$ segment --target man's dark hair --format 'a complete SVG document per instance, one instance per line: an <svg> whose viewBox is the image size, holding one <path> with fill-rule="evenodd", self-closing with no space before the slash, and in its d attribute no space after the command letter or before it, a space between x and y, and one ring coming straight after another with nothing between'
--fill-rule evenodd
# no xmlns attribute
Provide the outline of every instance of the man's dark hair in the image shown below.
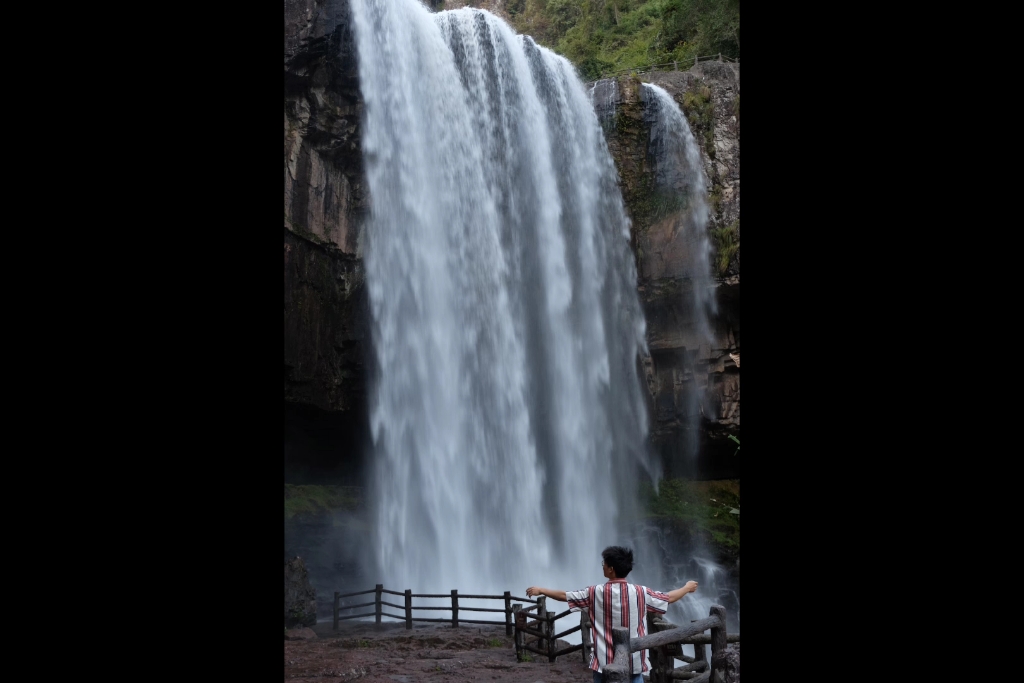
<svg viewBox="0 0 1024 683"><path fill-rule="evenodd" d="M602 556L606 565L614 569L617 578L624 578L631 572L633 565L633 553L631 549L619 546L609 546L602 551Z"/></svg>

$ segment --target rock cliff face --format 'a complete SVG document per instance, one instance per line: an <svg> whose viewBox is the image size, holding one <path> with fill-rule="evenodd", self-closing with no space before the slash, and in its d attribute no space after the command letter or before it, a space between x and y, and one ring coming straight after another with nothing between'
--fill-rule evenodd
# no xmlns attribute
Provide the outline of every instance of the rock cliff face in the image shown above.
<svg viewBox="0 0 1024 683"><path fill-rule="evenodd" d="M285 406L302 406L304 431L316 422L317 410L335 432L338 414L348 415L338 459L357 465L367 437L365 409L369 351L366 292L360 243L370 205L360 145L362 102L348 0L285 0L284 250L285 254ZM669 476L738 477L738 458L727 434L738 434L739 418L739 65L705 62L686 72L656 72L642 77L664 88L681 104L701 145L715 237L718 313L711 347L694 343L693 312L687 307L689 280L679 267L683 261L672 238L670 216L660 215L652 194L648 138L638 80L620 77L613 124L606 128L606 137L619 170L624 197L632 219L641 298L647 319L650 356L644 363L651 397L652 443L661 454ZM679 461L683 443L696 437L703 439L702 464L698 469ZM704 401L689 408L685 388L695 384L703 390ZM704 411L698 434L690 433L688 412ZM290 428L286 417L286 482L289 457L302 459L296 447L289 456Z"/></svg>
<svg viewBox="0 0 1024 683"><path fill-rule="evenodd" d="M717 317L712 321L712 345L699 342L686 265L685 243L676 237L677 216L659 201L652 169L656 166L639 78L619 77L614 88L603 88L614 96L598 100L597 108L619 173L624 199L633 222L632 233L638 269L638 287L645 312L650 356L643 361L650 395L652 446L661 454L668 476L739 477L739 460L734 443L726 439L739 431L739 64L703 62L688 71L644 73L641 80L661 86L680 104L700 147L711 215L708 227L713 239L712 271L716 278ZM696 463L680 455L699 442L702 456ZM689 400L695 388L699 401Z"/></svg>
<svg viewBox="0 0 1024 683"><path fill-rule="evenodd" d="M365 414L365 374L366 298L359 247L360 234L369 206L361 152L360 129L362 105L348 0L285 0L284 205L284 289L285 403L323 412L323 420L336 432L332 413ZM362 420L354 420L349 441L356 445L364 440ZM286 417L286 477L289 443L294 443Z"/></svg>

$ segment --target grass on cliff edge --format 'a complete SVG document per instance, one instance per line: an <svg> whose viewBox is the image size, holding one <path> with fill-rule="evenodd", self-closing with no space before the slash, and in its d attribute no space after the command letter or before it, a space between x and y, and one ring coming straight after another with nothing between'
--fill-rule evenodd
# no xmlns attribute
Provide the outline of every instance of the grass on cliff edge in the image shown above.
<svg viewBox="0 0 1024 683"><path fill-rule="evenodd" d="M345 486L293 485L285 484L284 498L285 521L289 520L298 515L308 515L312 516L326 514L335 511L354 511L360 505L362 494L361 487Z"/></svg>
<svg viewBox="0 0 1024 683"><path fill-rule="evenodd" d="M676 527L688 529L691 534L704 536L715 545L731 553L739 553L739 514L732 514L730 510L739 509L739 480L692 481L680 479L664 479L660 483L656 494L652 485L644 483L641 488L641 498L647 502L647 512L650 517L660 519Z"/></svg>

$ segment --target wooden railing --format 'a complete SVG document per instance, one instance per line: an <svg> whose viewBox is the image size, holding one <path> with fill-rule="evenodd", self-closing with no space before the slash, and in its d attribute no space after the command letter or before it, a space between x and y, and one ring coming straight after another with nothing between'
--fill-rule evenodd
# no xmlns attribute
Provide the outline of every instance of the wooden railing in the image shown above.
<svg viewBox="0 0 1024 683"><path fill-rule="evenodd" d="M673 61L661 64L653 64L622 69L611 71L602 72L600 79L611 78L624 74L635 73L639 75L658 70L670 70L679 71L680 61ZM723 55L720 53L716 55L700 56L695 57L692 66L696 66L701 61L708 61L712 60L723 62L739 63L739 58L734 58ZM690 68L683 61L684 71Z"/></svg>
<svg viewBox="0 0 1024 683"><path fill-rule="evenodd" d="M513 636L513 610L511 602L513 599L534 602L528 598L513 597L508 590L502 595L488 595L460 594L454 588L450 594L413 594L410 589L400 592L384 589L383 584L377 584L374 589L344 594L335 591L333 606L333 629L337 630L342 620L374 616L376 623L381 623L382 616L405 621L407 629L411 629L413 622L451 623L452 627L457 628L461 624L477 624L504 625L508 636ZM505 604L503 608L460 607L459 598L479 600L503 600ZM459 614L460 610L464 612L480 612L501 613L505 615L504 621L483 620L460 618ZM422 605L416 606L412 604L412 598L451 598L451 606ZM412 610L436 610L451 611L451 618L435 618L413 617ZM341 599L364 595L375 594L375 599L370 602L341 605ZM384 601L383 594L404 597L404 606ZM342 611L351 610L370 606L375 607L373 612L341 615ZM403 615L392 614L383 610L385 606L404 611Z"/></svg>
<svg viewBox="0 0 1024 683"><path fill-rule="evenodd" d="M388 590L378 583L374 589L344 594L334 592L333 629L338 630L340 621L372 616L379 625L383 617L404 621L407 629L412 629L413 622L451 623L453 629L462 624L504 625L506 636L514 636L517 661L524 661L527 651L547 657L549 662L555 662L557 657L581 651L584 663L588 663L592 649L591 625L586 611L580 612L580 624L555 634L555 622L571 614L569 609L556 614L548 611L544 595L534 599L512 596L508 590L502 595L459 594L455 589L449 594L413 594L410 589L400 592ZM739 634L726 634L726 612L723 606L713 605L707 618L696 620L685 626L672 625L657 632L658 626L648 619L650 635L631 640L627 628L613 628L613 663L602 666L606 683L624 683L629 680L629 654L643 650L650 650L651 672L645 678L650 683L662 683L689 679L694 683L731 683L725 652L728 643L739 642ZM460 599L504 600L504 608L459 607ZM504 613L504 621L459 618L459 611ZM451 598L451 606L413 606L412 598ZM441 610L452 612L451 618L412 617L413 610ZM581 630L581 643L560 649L556 647L558 639ZM374 601L343 605L340 599L375 594ZM384 601L384 593L404 597L404 606ZM374 606L373 612L341 615L341 611ZM693 644L695 653L693 658L682 653L681 644ZM403 615L392 614L383 610L385 606L405 611ZM673 658L686 662L686 666L674 668ZM711 644L710 668L704 647ZM512 599L534 604L524 608L522 603L511 604ZM710 629L710 635L703 634Z"/></svg>
<svg viewBox="0 0 1024 683"><path fill-rule="evenodd" d="M584 663L589 662L591 645L590 626L586 612L581 612L580 624L556 634L554 626L556 621L571 614L572 610L568 610L555 614L547 610L545 597L541 596L534 600L526 600L537 604L524 609L522 605L517 603L512 606L515 625L515 642L517 661L524 661L527 651L547 657L549 662L555 662L557 657L582 650ZM557 650L557 639L581 630L581 643Z"/></svg>
<svg viewBox="0 0 1024 683"><path fill-rule="evenodd" d="M630 679L630 654L645 649L650 651L652 668L648 679L649 683L665 683L676 680L689 680L693 683L731 683L732 678L726 655L726 647L729 642L739 642L739 634L726 634L726 611L721 605L711 605L709 617L693 621L688 625L676 626L632 640L626 628L613 628L613 640L614 648L613 663L603 666L604 679L606 683L624 683ZM695 657L683 656L681 647L684 643L694 645ZM673 659L679 659L687 663L684 667L674 668ZM711 661L707 661L705 647L711 644ZM703 634L710 628L710 635Z"/></svg>

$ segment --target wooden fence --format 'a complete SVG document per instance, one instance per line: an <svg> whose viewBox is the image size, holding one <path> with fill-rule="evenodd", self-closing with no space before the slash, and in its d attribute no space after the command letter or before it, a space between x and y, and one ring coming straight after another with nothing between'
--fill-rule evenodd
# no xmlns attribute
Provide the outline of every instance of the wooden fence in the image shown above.
<svg viewBox="0 0 1024 683"><path fill-rule="evenodd" d="M675 61L662 64L655 64L616 70L614 71L602 72L600 79L610 78L624 74L635 73L638 75L647 73L657 70L670 70L679 71L680 62ZM739 63L739 59L724 56L720 53L716 55L702 56L695 57L692 66L696 66L700 61L708 61L712 60L723 62ZM685 70L689 69L684 61L683 65Z"/></svg>
<svg viewBox="0 0 1024 683"><path fill-rule="evenodd" d="M580 624L559 633L555 633L554 625L556 621L571 614L571 609L556 614L548 611L546 605L546 597L541 596L534 600L528 600L535 605L526 609L519 603L512 605L515 627L515 642L517 661L524 661L527 651L547 657L549 662L555 662L557 657L582 650L584 663L589 661L591 647L590 626L586 612L580 612ZM581 630L581 644L557 649L557 639Z"/></svg>
<svg viewBox="0 0 1024 683"><path fill-rule="evenodd" d="M413 622L451 623L453 629L462 624L504 625L506 636L514 636L517 661L524 661L527 651L546 657L550 663L558 657L581 650L584 663L589 662L592 647L591 626L586 611L580 612L580 624L561 632L555 633L555 622L571 614L571 609L556 614L548 611L544 595L534 599L512 596L508 590L502 595L459 594L455 589L449 594L414 594L408 589L402 592L388 590L378 583L374 589L344 594L334 592L334 630L339 629L339 621L372 616L379 625L383 617L404 621L407 629L412 629ZM648 615L649 635L631 640L626 628L613 628L614 655L612 664L602 666L606 683L624 683L629 680L629 654L643 650L650 650L651 671L647 679L649 683L667 683L678 680L689 680L693 683L732 683L725 652L727 644L741 641L739 634L726 634L726 612L723 606L713 605L707 618L696 620L685 626L655 624ZM459 598L481 600L503 600L504 608L459 607ZM460 611L504 613L504 621L459 618ZM581 643L557 650L558 639L581 630ZM413 610L436 610L451 611L451 618L413 617ZM413 598L429 599L450 598L452 606L412 605ZM342 605L340 599L373 594L375 600L358 604ZM384 594L404 597L404 606L384 601ZM373 606L375 611L341 616L340 612ZM696 656L690 657L682 653L682 644L693 644ZM404 611L402 616L384 611L385 606ZM674 669L674 658L686 662L685 666ZM707 660L706 645L711 645L711 660ZM534 603L525 609L522 603ZM513 605L512 600L523 601Z"/></svg>
<svg viewBox="0 0 1024 683"><path fill-rule="evenodd" d="M459 594L457 590L452 590L450 594L413 594L410 589L400 592L384 589L382 584L377 584L374 589L346 594L335 592L333 606L334 614L333 629L337 630L342 620L374 616L376 623L381 623L382 616L405 621L406 629L411 629L413 622L451 623L452 627L457 628L460 624L473 624L504 625L508 636L513 636L513 611L511 602L513 599L534 602L530 599L512 596L508 590L502 595L487 595ZM459 598L481 600L504 600L504 608L459 607ZM460 618L459 612L487 612L504 614L504 621L483 620ZM412 602L413 598L451 598L451 606L420 605L415 607ZM451 611L451 618L436 618L414 617L413 610L434 610ZM369 594L376 595L373 601L357 604L341 605L341 599ZM374 612L341 615L341 611L357 609L374 605ZM404 606L384 601L383 594L404 597ZM393 614L382 610L385 606L404 611L402 615Z"/></svg>

